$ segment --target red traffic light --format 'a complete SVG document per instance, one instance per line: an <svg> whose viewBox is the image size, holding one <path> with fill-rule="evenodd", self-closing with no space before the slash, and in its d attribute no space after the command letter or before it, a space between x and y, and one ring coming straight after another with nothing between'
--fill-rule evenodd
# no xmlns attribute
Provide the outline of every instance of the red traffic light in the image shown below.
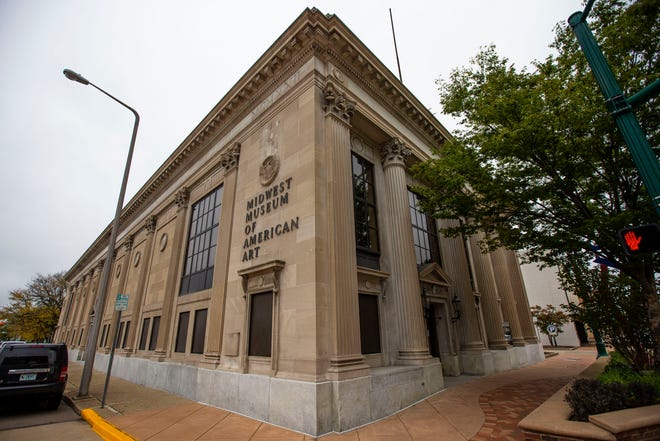
<svg viewBox="0 0 660 441"><path fill-rule="evenodd" d="M619 231L619 236L622 243L627 254L632 255L657 252L660 251L660 226L657 224L649 224L630 228L626 228Z"/></svg>

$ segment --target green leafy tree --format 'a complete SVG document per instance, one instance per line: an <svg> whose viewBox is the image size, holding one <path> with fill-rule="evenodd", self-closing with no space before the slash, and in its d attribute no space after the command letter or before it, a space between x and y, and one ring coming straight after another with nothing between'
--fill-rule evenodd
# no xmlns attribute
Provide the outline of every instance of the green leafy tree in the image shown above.
<svg viewBox="0 0 660 441"><path fill-rule="evenodd" d="M535 323L541 332L547 335L549 340L553 346L557 346L555 335L551 335L547 328L550 325L555 325L558 333L563 333L563 325L569 321L569 316L562 310L557 308L553 305L548 304L545 308L538 305L536 305L530 308L532 315L535 319Z"/></svg>
<svg viewBox="0 0 660 441"><path fill-rule="evenodd" d="M609 345L628 362L630 366L639 371L651 368L654 363L654 337L651 331L644 294L639 284L626 275L616 271L610 271L605 267L599 268L589 267L582 262L566 261L560 270L563 288L574 292L583 301L579 304L565 305L573 319L588 324L602 334L604 342Z"/></svg>
<svg viewBox="0 0 660 441"><path fill-rule="evenodd" d="M0 319L0 341L2 341L11 340L11 336L8 329L6 325L6 321Z"/></svg>
<svg viewBox="0 0 660 441"><path fill-rule="evenodd" d="M0 309L0 320L4 321L4 333L8 338L39 342L50 341L57 325L63 301L66 285L63 272L52 275L43 275L39 274L29 283L25 289L17 289L10 292L9 297L10 305Z"/></svg>
<svg viewBox="0 0 660 441"><path fill-rule="evenodd" d="M491 46L482 49L469 66L454 70L448 81L439 81L440 98L444 111L460 119L464 129L452 140L437 150L434 158L415 167L415 173L427 187L416 189L422 194L422 207L437 218L463 219L458 226L445 230L444 234L474 234L480 230L487 236L482 245L487 248L504 247L524 251L526 259L561 268L568 261L581 263L586 272L595 254L638 284L643 295L654 340L655 362L660 367L660 305L658 301L656 276L659 256L627 256L617 237L617 231L624 227L656 222L657 216L625 144L607 110L601 93L574 36L565 22L555 28L554 55L533 63L533 70L518 69ZM589 24L625 93L629 96L657 79L660 72L660 2L651 0L633 2L605 0L598 2L590 14ZM660 115L657 96L634 110L653 147L660 145ZM609 293L593 285L594 301Z"/></svg>

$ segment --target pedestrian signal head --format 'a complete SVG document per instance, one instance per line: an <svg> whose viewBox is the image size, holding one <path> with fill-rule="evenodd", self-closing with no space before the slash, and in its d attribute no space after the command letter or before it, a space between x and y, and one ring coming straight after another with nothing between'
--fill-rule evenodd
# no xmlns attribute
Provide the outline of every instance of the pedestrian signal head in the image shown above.
<svg viewBox="0 0 660 441"><path fill-rule="evenodd" d="M619 236L622 243L627 254L634 255L649 253L660 251L660 227L656 224L649 224L630 228L626 228L619 231Z"/></svg>

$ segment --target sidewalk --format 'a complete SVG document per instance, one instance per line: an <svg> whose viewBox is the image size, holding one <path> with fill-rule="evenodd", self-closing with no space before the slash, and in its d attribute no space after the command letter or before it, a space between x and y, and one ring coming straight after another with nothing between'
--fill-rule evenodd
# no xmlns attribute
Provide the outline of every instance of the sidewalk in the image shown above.
<svg viewBox="0 0 660 441"><path fill-rule="evenodd" d="M516 426L520 420L596 360L596 348L589 347L573 350L555 350L559 354L535 365L483 377L445 377L446 389L390 417L342 434L328 434L317 439L324 441L368 441L385 440L408 441L435 440L449 441L478 440L513 440L524 439ZM76 398L83 367L81 362L69 361L69 381L64 395L79 411L90 407L104 420L137 440L154 441L162 440L193 441L227 440L264 441L311 441L318 438L281 428L224 410L200 404L166 392L140 386L116 377L110 378L105 407L100 408L106 372L94 371L89 389L91 397L80 399Z"/></svg>

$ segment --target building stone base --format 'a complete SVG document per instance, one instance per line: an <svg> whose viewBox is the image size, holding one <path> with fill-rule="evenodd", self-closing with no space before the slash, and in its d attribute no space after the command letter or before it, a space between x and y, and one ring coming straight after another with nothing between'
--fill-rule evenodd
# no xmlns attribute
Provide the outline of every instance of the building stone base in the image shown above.
<svg viewBox="0 0 660 441"><path fill-rule="evenodd" d="M494 372L503 372L523 366L526 359L526 353L520 350L525 348L523 347L515 347L509 346L507 349L491 351L493 355L494 367Z"/></svg>
<svg viewBox="0 0 660 441"><path fill-rule="evenodd" d="M168 362L161 362L135 357L115 357L113 361L112 374L137 384L170 392L198 402L210 405L311 435L317 436L331 432L343 432L392 414L443 389L444 385L442 366L439 361L421 366L399 366L372 368L369 376L339 381L307 382L250 374L244 374ZM109 355L96 353L95 368L102 371L107 370Z"/></svg>
<svg viewBox="0 0 660 441"><path fill-rule="evenodd" d="M459 355L441 355L441 360L443 371L443 376L457 376L461 375L461 360Z"/></svg>
<svg viewBox="0 0 660 441"><path fill-rule="evenodd" d="M495 371L492 351L486 350L482 350L478 351L460 351L460 359L462 367L462 373L468 375L488 375L494 373Z"/></svg>
<svg viewBox="0 0 660 441"><path fill-rule="evenodd" d="M545 360L544 350L541 341L534 344L529 344L524 347L527 353L527 357L530 365L531 364L537 363Z"/></svg>
<svg viewBox="0 0 660 441"><path fill-rule="evenodd" d="M459 354L462 367L462 373L469 375L489 375L494 373L506 371L534 364L544 360L543 346L538 342L537 344L527 344L523 346L510 346L506 349L498 350L470 351L463 351Z"/></svg>

